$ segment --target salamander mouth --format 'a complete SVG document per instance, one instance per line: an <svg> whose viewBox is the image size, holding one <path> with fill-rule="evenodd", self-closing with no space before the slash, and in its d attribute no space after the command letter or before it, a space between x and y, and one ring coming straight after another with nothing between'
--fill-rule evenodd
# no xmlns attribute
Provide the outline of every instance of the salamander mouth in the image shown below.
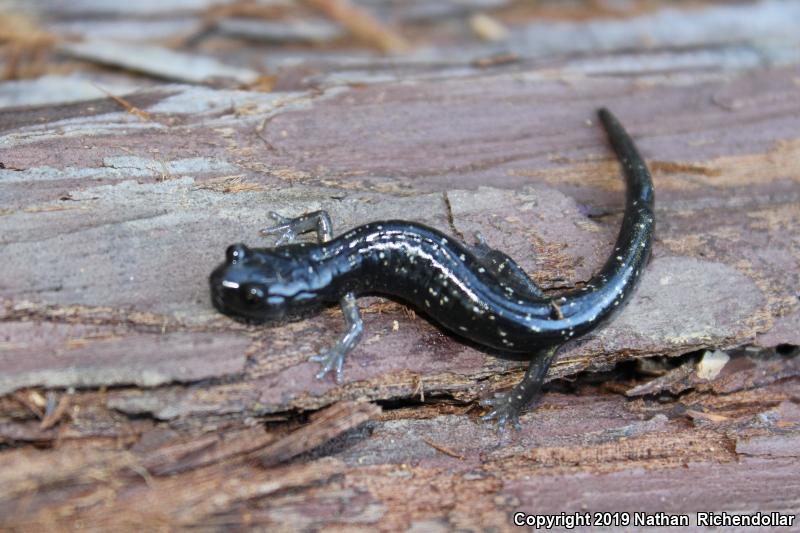
<svg viewBox="0 0 800 533"><path fill-rule="evenodd" d="M225 303L220 294L215 292L212 298L212 304L219 312L238 322L250 325L260 325L267 322L265 318L245 314L231 307Z"/></svg>
<svg viewBox="0 0 800 533"><path fill-rule="evenodd" d="M212 304L219 312L238 322L252 325L263 324L266 320L263 318L245 314L225 301L222 291L215 287L212 291Z"/></svg>

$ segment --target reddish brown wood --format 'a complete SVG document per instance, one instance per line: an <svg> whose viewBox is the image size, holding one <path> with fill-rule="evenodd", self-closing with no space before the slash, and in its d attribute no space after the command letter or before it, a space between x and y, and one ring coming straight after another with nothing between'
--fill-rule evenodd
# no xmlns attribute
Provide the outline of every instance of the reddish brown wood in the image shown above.
<svg viewBox="0 0 800 533"><path fill-rule="evenodd" d="M797 347L800 343L800 97L794 33L784 31L796 7L773 1L675 12L674 32L661 32L662 1L622 15L598 7L582 13L552 4L508 6L492 15L512 28L505 61L491 62L497 48L461 33L478 0L446 9L423 1L374 7L381 20L395 25L414 46L432 42L430 54L389 60L349 49L354 40L339 41L341 57L308 45L302 62L275 69L286 47L237 43L223 33L191 37L204 24L253 5L174 10L166 0L157 13L106 13L77 2L42 15L40 23L58 39L66 26L90 39L148 23L143 39L163 47L162 37L182 35L184 53L209 54L224 63L258 71L266 60L272 77L244 90L172 85L126 73L82 69L71 78L44 78L0 85L0 219L0 527L21 529L244 528L279 530L513 530L513 512L551 513L593 510L689 513L699 510L796 513L800 500L797 478L800 427ZM475 230L512 256L549 292L581 285L608 256L620 222L624 182L593 114L599 106L609 106L631 131L653 171L657 200L655 256L632 303L609 325L564 347L548 376L553 382L537 407L524 415L522 432L500 437L479 420L478 400L519 380L524 364L503 361L446 334L400 303L372 297L360 302L366 325L364 340L346 363L343 384L316 380L308 358L330 344L343 327L339 310L274 329L241 325L217 314L208 301L207 276L232 241L258 243L270 209L289 215L322 208L331 211L337 231L378 218L412 218L470 241ZM723 350L731 359L709 375L702 353ZM125 98L116 100L83 83L87 78ZM34 106L7 105L12 91Z"/></svg>

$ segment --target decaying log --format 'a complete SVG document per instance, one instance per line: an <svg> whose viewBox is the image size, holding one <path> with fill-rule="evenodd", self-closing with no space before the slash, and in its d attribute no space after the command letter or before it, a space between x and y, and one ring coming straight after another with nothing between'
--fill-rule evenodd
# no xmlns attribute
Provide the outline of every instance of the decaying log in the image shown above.
<svg viewBox="0 0 800 533"><path fill-rule="evenodd" d="M781 1L719 7L714 20L729 21L730 34L690 11L648 13L622 21L572 21L550 35L541 20L513 29L505 48L485 43L462 49L458 35L436 49L390 60L368 54L344 63L311 48L307 63L275 72L276 92L160 83L117 72L86 88L87 73L0 85L0 527L27 529L77 528L258 527L271 529L512 530L511 514L598 511L694 512L698 510L798 512L800 292L800 71L784 55L798 39L779 19ZM516 259L548 293L581 286L609 255L621 220L623 180L594 114L601 105L611 108L631 132L654 173L657 229L652 261L633 300L610 324L564 347L549 374L549 387L537 407L524 414L521 432L500 436L481 421L478 400L519 380L525 365L501 360L442 331L404 304L374 296L360 300L365 337L346 362L342 384L315 379L316 365L307 359L332 343L343 326L340 310L276 328L241 325L218 314L208 300L208 276L230 243L268 244L258 233L273 210L287 216L327 208L337 231L375 219L412 218L471 242L476 231ZM42 22L53 33L71 23L86 40L71 47L96 54L89 43L119 22L118 13L70 14L68 5ZM474 1L434 9L424 1L398 7L374 2L379 19L395 24L418 15L506 4ZM654 33L650 49L631 44L671 16L700 21L670 35ZM201 2L163 24L193 28L211 6ZM213 64L251 83L256 74L221 51ZM746 44L763 38L764 27L776 28L775 40L756 52ZM587 30L597 37L595 50L573 37ZM57 104L51 91L58 85L70 88ZM699 26L720 37L702 42Z"/></svg>
<svg viewBox="0 0 800 533"><path fill-rule="evenodd" d="M636 136L652 167L657 191L658 234L653 261L633 302L608 326L566 347L553 369L553 378L589 369L607 369L621 359L742 345L769 331L775 321L797 317L798 264L795 229L798 221L798 94L793 69L683 87L665 83L642 88L629 81L595 80L569 85L506 76L395 87L344 89L321 95L267 95L176 87L130 96L129 101L153 118L146 122L107 100L63 107L1 111L3 176L3 334L8 340L3 391L26 386L151 385L216 377L227 380L177 392L172 387L156 391L144 410L168 419L207 409L207 399L256 414L296 408L318 408L338 398L392 398L410 395L420 375L428 392L449 392L469 400L479 393L473 382L497 375L518 374L520 365L501 362L444 334L424 321L409 319L402 306L376 299L365 305L367 338L348 361L343 388L315 378L307 356L317 352L341 328L339 311L277 329L243 327L217 315L207 300L207 277L227 244L241 240L255 244L269 209L291 214L318 208L329 209L339 229L376 219L408 216L468 239L479 228L492 245L506 250L544 287L555 290L579 285L602 263L618 227L623 183L591 111L604 103L618 112ZM140 392L112 392L115 408L142 413ZM735 110L716 104L721 99L739 103ZM120 362L122 352L132 354L130 366ZM800 344L795 335L782 342Z"/></svg>

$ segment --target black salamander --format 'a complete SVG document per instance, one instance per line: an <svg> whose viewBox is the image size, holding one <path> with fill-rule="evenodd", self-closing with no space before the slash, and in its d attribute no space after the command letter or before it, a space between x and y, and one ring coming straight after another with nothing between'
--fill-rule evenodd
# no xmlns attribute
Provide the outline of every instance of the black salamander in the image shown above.
<svg viewBox="0 0 800 533"><path fill-rule="evenodd" d="M418 223L397 220L368 223L334 238L329 214L321 210L292 219L269 213L278 224L261 232L280 236L273 248L250 248L238 243L227 248L226 259L209 277L213 303L220 312L251 323L277 323L307 317L338 301L343 309L347 330L333 347L311 359L323 364L318 379L334 369L339 381L346 354L354 348L363 330L355 297L367 293L388 295L413 304L445 328L480 345L497 350L499 356L532 361L523 379L509 393L481 402L493 408L483 419L495 419L501 431L508 422L519 428L518 414L538 393L558 346L593 329L622 307L638 283L649 256L654 228L653 188L649 171L629 135L609 110L601 109L597 114L622 165L627 185L626 203L621 229L612 254L600 271L582 287L553 296L545 295L514 261L504 253L488 247L478 235L478 243L470 247L437 230ZM318 243L296 243L297 235L314 231Z"/></svg>

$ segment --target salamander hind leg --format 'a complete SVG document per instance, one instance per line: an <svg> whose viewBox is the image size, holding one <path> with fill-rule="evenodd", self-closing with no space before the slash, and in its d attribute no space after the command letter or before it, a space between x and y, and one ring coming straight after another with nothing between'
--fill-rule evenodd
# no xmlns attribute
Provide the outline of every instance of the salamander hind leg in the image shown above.
<svg viewBox="0 0 800 533"><path fill-rule="evenodd" d="M354 293L348 293L341 299L341 305L347 327L347 331L341 336L335 345L322 353L309 358L310 361L319 362L322 367L315 377L322 380L331 370L335 370L335 379L338 384L341 380L343 367L346 355L354 349L363 331L363 323L356 302Z"/></svg>
<svg viewBox="0 0 800 533"><path fill-rule="evenodd" d="M544 298L545 296L539 287L528 276L522 268L509 256L503 252L489 247L483 236L479 232L475 233L477 244L472 247L473 252L482 264L497 277L498 281L513 291L517 291L526 296L537 298Z"/></svg>
<svg viewBox="0 0 800 533"><path fill-rule="evenodd" d="M483 421L497 420L497 428L499 432L503 433L508 423L517 430L521 429L519 421L519 416L526 406L530 404L540 391L551 362L559 346L554 346L539 351L531 362L522 380L507 393L499 393L493 398L480 401L481 405L492 407L489 413L482 417Z"/></svg>
<svg viewBox="0 0 800 533"><path fill-rule="evenodd" d="M276 242L275 246L292 243L296 240L299 235L312 231L316 232L318 242L322 243L331 240L333 235L331 219L326 211L322 210L308 213L295 218L290 218L284 217L275 212L270 212L269 216L276 221L275 225L260 230L261 235L278 235L279 237Z"/></svg>

